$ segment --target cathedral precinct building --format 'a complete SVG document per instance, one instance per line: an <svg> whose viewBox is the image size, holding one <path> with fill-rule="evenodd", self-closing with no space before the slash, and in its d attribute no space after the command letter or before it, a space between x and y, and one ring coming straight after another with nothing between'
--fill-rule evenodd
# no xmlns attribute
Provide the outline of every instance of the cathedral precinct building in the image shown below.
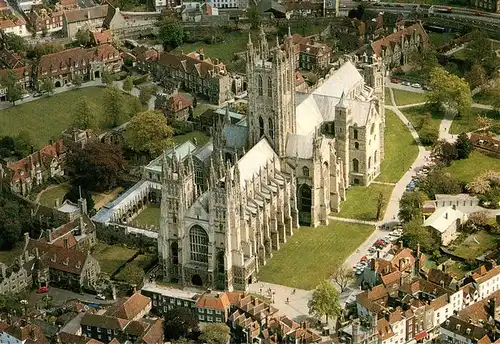
<svg viewBox="0 0 500 344"><path fill-rule="evenodd" d="M380 59L368 59L359 65L364 77L352 62L346 62L339 69L332 71L311 94L295 93L295 62L292 37L289 33L281 47L277 39L276 47L269 47L263 29L256 45L249 39L247 46L248 116L233 125L229 115L222 116L214 127L212 141L188 154L165 156L162 168L161 220L158 241L159 258L164 279L170 282L228 290L246 290L259 270L288 239L299 224L311 226L327 225L329 213L339 211L348 185L368 185L380 174L380 164L384 156L384 66Z"/></svg>

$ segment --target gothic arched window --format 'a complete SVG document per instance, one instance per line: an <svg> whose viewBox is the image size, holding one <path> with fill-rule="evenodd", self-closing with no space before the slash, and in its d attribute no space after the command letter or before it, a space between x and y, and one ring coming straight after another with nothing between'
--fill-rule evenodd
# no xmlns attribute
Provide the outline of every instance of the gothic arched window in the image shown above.
<svg viewBox="0 0 500 344"><path fill-rule="evenodd" d="M372 168L371 167L372 158L370 156L368 159L368 168Z"/></svg>
<svg viewBox="0 0 500 344"><path fill-rule="evenodd" d="M223 273L225 269L225 260L224 253L223 251L219 251L217 255L217 269L219 273Z"/></svg>
<svg viewBox="0 0 500 344"><path fill-rule="evenodd" d="M305 177L309 177L309 168L304 166L302 169L303 175Z"/></svg>
<svg viewBox="0 0 500 344"><path fill-rule="evenodd" d="M359 144L360 143L356 142L354 144L355 149L358 150L359 148Z"/></svg>
<svg viewBox="0 0 500 344"><path fill-rule="evenodd" d="M272 90L273 84L272 86L272 81L271 77L268 77L267 93L268 97L272 97Z"/></svg>
<svg viewBox="0 0 500 344"><path fill-rule="evenodd" d="M373 136L375 129L375 124L373 124L371 125L370 134L372 134Z"/></svg>
<svg viewBox="0 0 500 344"><path fill-rule="evenodd" d="M268 121L268 125L269 135L271 139L274 139L274 131L272 119L269 119Z"/></svg>
<svg viewBox="0 0 500 344"><path fill-rule="evenodd" d="M178 246L177 242L173 242L171 245L171 250L172 262L173 264L177 264L179 263L178 258Z"/></svg>
<svg viewBox="0 0 500 344"><path fill-rule="evenodd" d="M201 227L195 224L190 230L190 256L192 261L204 263L208 263L208 249L209 239L207 234L205 230Z"/></svg>
<svg viewBox="0 0 500 344"><path fill-rule="evenodd" d="M258 95L261 96L263 95L263 81L261 76L259 74L258 79Z"/></svg>
<svg viewBox="0 0 500 344"><path fill-rule="evenodd" d="M356 141L358 138L358 131L359 130L355 129L353 131L353 137Z"/></svg>
<svg viewBox="0 0 500 344"><path fill-rule="evenodd" d="M259 130L260 134L259 135L260 137L264 136L264 121L261 116L260 118L259 116Z"/></svg>
<svg viewBox="0 0 500 344"><path fill-rule="evenodd" d="M299 211L304 212L309 212L311 211L312 203L312 194L311 187L306 184L302 184L299 189Z"/></svg>
<svg viewBox="0 0 500 344"><path fill-rule="evenodd" d="M359 172L359 160L357 159L353 159L352 161L353 167L353 171L355 172Z"/></svg>

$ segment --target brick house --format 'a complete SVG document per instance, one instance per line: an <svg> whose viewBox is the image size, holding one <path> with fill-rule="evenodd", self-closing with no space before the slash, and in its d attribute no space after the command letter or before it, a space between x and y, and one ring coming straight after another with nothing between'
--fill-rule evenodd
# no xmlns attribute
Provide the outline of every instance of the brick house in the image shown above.
<svg viewBox="0 0 500 344"><path fill-rule="evenodd" d="M48 9L42 6L34 6L28 16L30 20L31 24L36 29L36 33L51 32L62 30L63 26L63 11L55 9L54 10Z"/></svg>
<svg viewBox="0 0 500 344"><path fill-rule="evenodd" d="M110 44L103 44L96 47L86 49L82 48L75 48L64 50L60 52L45 55L40 58L37 68L37 73L36 77L39 82L47 77L53 80L55 87L60 87L65 85L72 80L75 75L81 75L84 80L93 80L101 77L104 71L115 72L121 71L122 61L120 54L117 49Z"/></svg>
<svg viewBox="0 0 500 344"><path fill-rule="evenodd" d="M99 45L108 43L111 44L112 42L112 38L111 31L109 30L104 30L100 31L94 31L92 32L93 40L95 45Z"/></svg>
<svg viewBox="0 0 500 344"><path fill-rule="evenodd" d="M188 54L177 54L165 52L159 54L158 62L155 67L155 77L163 82L172 81L180 83L182 88L193 94L200 95L206 98L211 102L218 105L230 98L232 80L228 73L225 65L217 59L212 60L204 55L203 49L198 52L192 52Z"/></svg>
<svg viewBox="0 0 500 344"><path fill-rule="evenodd" d="M93 30L102 27L108 11L108 5L104 5L102 6L98 6L81 9L78 9L70 11L65 11L63 17L63 29L67 37L74 38L79 30Z"/></svg>
<svg viewBox="0 0 500 344"><path fill-rule="evenodd" d="M165 112L167 118L174 120L178 120L185 121L188 119L190 110L193 105L192 101L183 94L175 91L167 101Z"/></svg>
<svg viewBox="0 0 500 344"><path fill-rule="evenodd" d="M0 29L4 31L5 34L12 33L18 35L22 37L26 37L31 35L27 28L26 22L25 20L14 15L8 17L6 16L2 16L2 14L0 11ZM5 13L6 11L2 11Z"/></svg>
<svg viewBox="0 0 500 344"><path fill-rule="evenodd" d="M224 323L228 320L231 304L227 293L218 293L206 292L198 299L195 305L197 309L198 316L198 320L202 322L214 323L215 322L224 322Z"/></svg>
<svg viewBox="0 0 500 344"><path fill-rule="evenodd" d="M308 70L318 69L323 70L328 68L331 59L332 49L326 45L316 42L316 37L312 36L304 37L298 34L294 34L292 37L292 41L294 45L295 62L299 69Z"/></svg>
<svg viewBox="0 0 500 344"><path fill-rule="evenodd" d="M26 195L31 191L34 186L43 184L48 179L64 175L64 165L66 149L61 139L50 144L20 160L15 162L7 162L5 170L9 177L12 191L22 195Z"/></svg>
<svg viewBox="0 0 500 344"><path fill-rule="evenodd" d="M0 343L11 344L49 344L49 340L45 336L41 328L33 323L30 323L24 319L19 319L10 325L5 323L0 323Z"/></svg>

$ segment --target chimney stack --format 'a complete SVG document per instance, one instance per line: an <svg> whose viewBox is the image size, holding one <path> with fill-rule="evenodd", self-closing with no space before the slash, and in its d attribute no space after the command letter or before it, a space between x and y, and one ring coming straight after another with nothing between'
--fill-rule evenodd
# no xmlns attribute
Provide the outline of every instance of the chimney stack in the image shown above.
<svg viewBox="0 0 500 344"><path fill-rule="evenodd" d="M445 219L448 219L448 213L446 211L445 215Z"/></svg>

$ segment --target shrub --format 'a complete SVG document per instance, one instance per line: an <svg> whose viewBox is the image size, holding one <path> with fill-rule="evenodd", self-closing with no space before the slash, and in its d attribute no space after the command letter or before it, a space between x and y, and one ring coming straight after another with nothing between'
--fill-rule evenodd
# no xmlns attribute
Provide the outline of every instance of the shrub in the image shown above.
<svg viewBox="0 0 500 344"><path fill-rule="evenodd" d="M172 127L174 132L174 136L186 134L191 132L194 130L194 126L192 122L173 120L171 124L171 128Z"/></svg>
<svg viewBox="0 0 500 344"><path fill-rule="evenodd" d="M144 74L144 75L134 78L133 83L135 85L139 85L149 80L149 74Z"/></svg>

